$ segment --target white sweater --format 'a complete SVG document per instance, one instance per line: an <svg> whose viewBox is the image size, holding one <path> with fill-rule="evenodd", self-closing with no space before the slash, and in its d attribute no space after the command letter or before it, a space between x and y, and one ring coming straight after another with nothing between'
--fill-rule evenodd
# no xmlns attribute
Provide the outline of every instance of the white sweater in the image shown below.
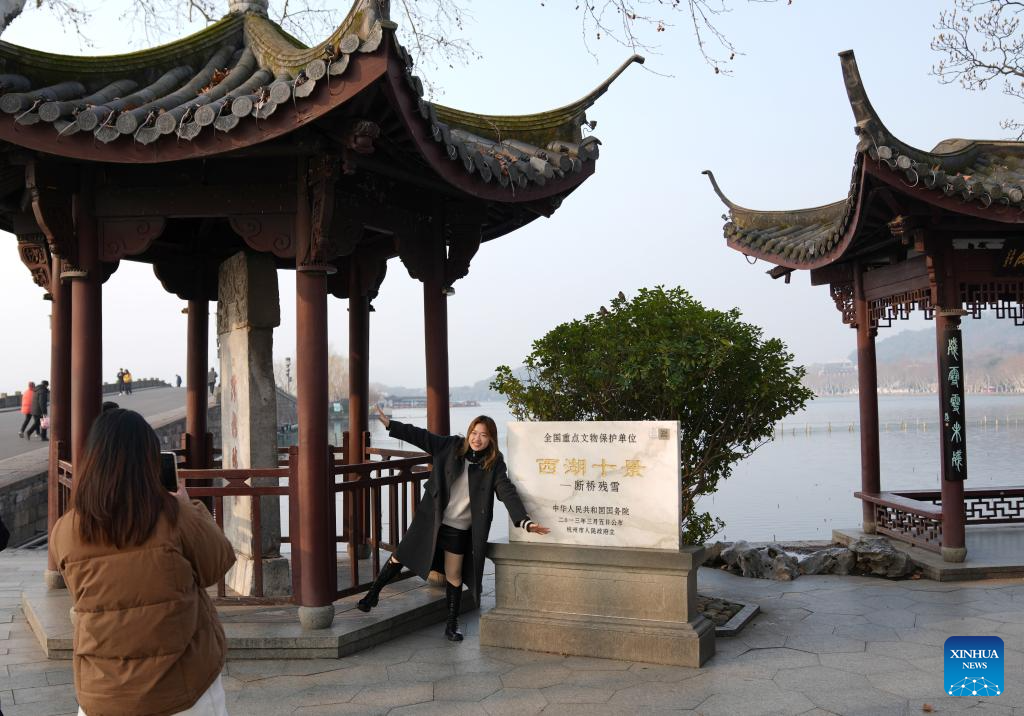
<svg viewBox="0 0 1024 716"><path fill-rule="evenodd" d="M470 529L471 523L471 511L468 484L468 475L469 461L464 461L461 473L451 484L449 498L444 512L442 524L462 530Z"/></svg>

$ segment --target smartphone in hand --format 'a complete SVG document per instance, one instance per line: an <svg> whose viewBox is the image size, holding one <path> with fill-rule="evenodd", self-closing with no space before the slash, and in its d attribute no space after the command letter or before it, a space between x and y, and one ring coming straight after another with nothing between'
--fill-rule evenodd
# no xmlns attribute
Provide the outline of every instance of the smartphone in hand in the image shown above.
<svg viewBox="0 0 1024 716"><path fill-rule="evenodd" d="M172 452L160 452L161 462L161 484L170 492L178 492L177 462L177 456Z"/></svg>

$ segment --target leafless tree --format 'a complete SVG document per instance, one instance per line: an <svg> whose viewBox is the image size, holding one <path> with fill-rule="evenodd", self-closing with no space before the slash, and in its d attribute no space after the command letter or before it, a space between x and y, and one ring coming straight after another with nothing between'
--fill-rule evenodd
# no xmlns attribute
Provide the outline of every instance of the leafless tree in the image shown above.
<svg viewBox="0 0 1024 716"><path fill-rule="evenodd" d="M992 82L1000 83L1004 94L1024 100L1024 34L1021 29L1021 20L1024 13L1024 2L1008 0L954 0L952 8L941 13L935 27L938 33L931 42L931 48L945 56L933 67L932 72L944 84L958 83L965 89L975 91L986 90ZM1018 140L1024 138L1024 121L1008 118L1000 123L1001 127L1015 132Z"/></svg>
<svg viewBox="0 0 1024 716"><path fill-rule="evenodd" d="M584 47L593 53L595 42L604 41L619 44L634 52L657 54L660 36L675 26L675 21L690 28L703 60L717 74L730 74L730 62L740 53L722 28L722 21L741 0L579 0L576 5ZM391 0L391 14L398 23L402 41L416 55L419 71L432 91L438 89L429 82L432 71L442 66L464 65L482 56L471 42L467 27L473 20L471 10L474 0ZM226 7L225 0L135 0L129 3L122 17L135 28L139 44L150 45L174 35L188 22L214 22L222 16ZM287 31L306 43L316 43L337 27L349 6L345 0L270 0L270 16ZM30 3L31 8L52 13L85 44L89 44L87 26L91 16L89 5L82 0L0 0L0 31ZM775 3L783 0L744 0L748 3ZM547 0L538 0L543 7Z"/></svg>

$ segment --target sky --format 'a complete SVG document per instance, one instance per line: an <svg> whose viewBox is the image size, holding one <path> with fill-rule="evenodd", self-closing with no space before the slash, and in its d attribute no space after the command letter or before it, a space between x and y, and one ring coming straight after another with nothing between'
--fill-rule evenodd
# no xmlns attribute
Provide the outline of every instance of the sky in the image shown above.
<svg viewBox="0 0 1024 716"><path fill-rule="evenodd" d="M807 272L796 273L788 286L765 275L768 264L749 260L727 247L722 233L724 209L700 171L711 168L731 201L756 209L794 209L830 203L846 196L855 153L854 121L842 81L838 52L854 49L871 103L897 138L927 150L946 137L1005 138L998 121L1024 113L1024 106L993 88L980 94L941 84L929 72L940 57L928 48L939 12L953 0L838 0L767 4L735 1L720 26L740 50L731 76L716 75L702 62L684 15L666 15L675 24L653 38L662 43L643 68L633 65L587 113L602 144L596 172L553 215L482 246L448 304L450 382L459 386L487 378L499 364L521 365L533 342L555 326L593 312L621 291L632 297L640 287L682 286L710 308L740 308L745 319L784 341L802 364L843 359L855 348L855 332L843 325L826 287L810 287ZM474 0L467 32L483 59L432 73L443 104L480 113L523 114L562 106L589 92L630 55L629 50L604 38L585 47L573 2ZM124 262L104 287L104 373L111 381L119 367L129 367L136 378L185 376L185 320L180 299L165 293L148 265ZM49 307L18 258L15 237L0 233L0 301L6 348L0 356L0 392L46 377L49 365ZM424 386L422 287L397 260L391 261L372 314L370 380L409 387ZM44 12L30 8L2 37L6 41L48 51L79 51L77 41ZM116 15L124 0L108 0L88 30L95 45L88 54L105 54L138 47L142 36L126 31ZM294 273L279 272L282 323L275 331L275 358L295 355ZM346 302L330 299L330 343L335 352L347 353ZM215 324L211 318L211 364L216 364ZM921 327L919 322L905 322L887 331Z"/></svg>

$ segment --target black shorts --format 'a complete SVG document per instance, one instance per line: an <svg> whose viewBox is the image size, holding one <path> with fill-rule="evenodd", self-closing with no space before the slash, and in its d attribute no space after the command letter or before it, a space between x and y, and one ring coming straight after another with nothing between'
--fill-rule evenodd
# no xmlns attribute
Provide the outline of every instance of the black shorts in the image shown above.
<svg viewBox="0 0 1024 716"><path fill-rule="evenodd" d="M437 540L438 549L454 554L463 555L468 554L471 550L471 530L462 530L446 525L442 524L439 530Z"/></svg>

